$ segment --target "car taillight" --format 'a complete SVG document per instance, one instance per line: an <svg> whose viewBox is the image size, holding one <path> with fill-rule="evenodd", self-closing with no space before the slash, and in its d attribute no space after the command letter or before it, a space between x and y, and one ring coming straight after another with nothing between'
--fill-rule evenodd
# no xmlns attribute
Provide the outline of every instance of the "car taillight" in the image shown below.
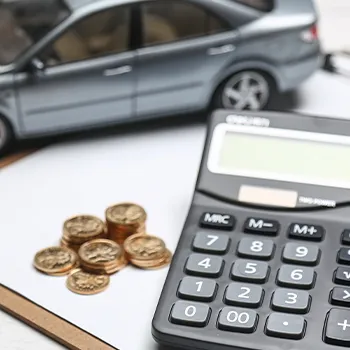
<svg viewBox="0 0 350 350"><path fill-rule="evenodd" d="M318 33L318 29L317 24L314 24L314 25L307 29L301 32L301 38L304 42L309 43L311 43L319 39Z"/></svg>

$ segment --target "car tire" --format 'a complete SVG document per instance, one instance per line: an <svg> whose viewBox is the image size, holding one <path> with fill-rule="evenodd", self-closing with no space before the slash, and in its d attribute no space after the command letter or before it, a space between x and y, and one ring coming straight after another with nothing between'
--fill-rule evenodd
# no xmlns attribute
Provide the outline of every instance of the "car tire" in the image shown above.
<svg viewBox="0 0 350 350"><path fill-rule="evenodd" d="M257 111L265 109L268 107L276 91L276 84L272 77L262 72L253 70L248 70L244 71L238 72L228 78L221 84L216 93L214 99L214 107L218 108L240 110L250 110Z"/></svg>
<svg viewBox="0 0 350 350"><path fill-rule="evenodd" d="M6 153L12 143L14 139L14 136L12 128L10 124L6 118L0 115L0 156L1 156Z"/></svg>

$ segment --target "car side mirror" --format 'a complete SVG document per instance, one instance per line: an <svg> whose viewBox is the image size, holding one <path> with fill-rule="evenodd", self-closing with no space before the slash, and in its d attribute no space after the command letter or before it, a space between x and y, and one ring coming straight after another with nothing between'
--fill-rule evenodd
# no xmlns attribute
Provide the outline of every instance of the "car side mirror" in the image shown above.
<svg viewBox="0 0 350 350"><path fill-rule="evenodd" d="M41 60L37 58L33 58L31 61L30 65L30 69L32 73L39 76L43 75L45 69L45 65Z"/></svg>

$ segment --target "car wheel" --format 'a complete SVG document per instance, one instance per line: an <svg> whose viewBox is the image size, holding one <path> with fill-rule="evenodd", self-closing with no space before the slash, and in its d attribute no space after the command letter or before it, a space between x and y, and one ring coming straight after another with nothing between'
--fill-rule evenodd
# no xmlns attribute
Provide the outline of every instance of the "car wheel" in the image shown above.
<svg viewBox="0 0 350 350"><path fill-rule="evenodd" d="M220 108L240 110L251 110L255 111L264 109L268 104L271 98L274 88L273 80L262 73L255 71L243 71L233 75L225 81L218 93L216 107Z"/></svg>
<svg viewBox="0 0 350 350"><path fill-rule="evenodd" d="M0 155L3 155L7 150L13 140L13 134L12 129L9 123L4 117L0 116Z"/></svg>

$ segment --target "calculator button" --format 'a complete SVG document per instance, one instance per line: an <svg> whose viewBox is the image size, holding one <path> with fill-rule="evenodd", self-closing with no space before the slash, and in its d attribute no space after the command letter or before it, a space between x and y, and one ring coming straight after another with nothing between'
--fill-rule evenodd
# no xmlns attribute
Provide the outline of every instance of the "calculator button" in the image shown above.
<svg viewBox="0 0 350 350"><path fill-rule="evenodd" d="M319 248L316 246L303 244L293 243L287 243L283 251L282 260L287 263L292 263L306 265L315 265L318 263L320 252Z"/></svg>
<svg viewBox="0 0 350 350"><path fill-rule="evenodd" d="M185 299L201 301L208 302L212 301L215 297L216 292L217 288L217 284L214 280L204 279L192 277L184 277L179 286L178 293L178 297Z"/></svg>
<svg viewBox="0 0 350 350"><path fill-rule="evenodd" d="M256 308L260 306L262 301L264 292L261 286L247 284L235 283L235 282L230 284L226 290L224 300L225 304L231 305L244 306Z"/></svg>
<svg viewBox="0 0 350 350"><path fill-rule="evenodd" d="M337 262L341 264L350 265L350 249L348 248L341 248L338 253Z"/></svg>
<svg viewBox="0 0 350 350"><path fill-rule="evenodd" d="M214 277L218 277L221 275L224 263L222 258L214 256L210 256L202 254L193 254L188 258L185 269L188 274L202 276Z"/></svg>
<svg viewBox="0 0 350 350"><path fill-rule="evenodd" d="M193 250L201 252L208 252L216 254L223 254L227 252L229 245L230 240L228 235L224 234L217 234L204 232L200 232L196 234L193 244Z"/></svg>
<svg viewBox="0 0 350 350"><path fill-rule="evenodd" d="M325 231L323 227L316 225L303 224L297 223L293 223L289 228L289 236L290 238L303 239L313 241L321 241L323 238Z"/></svg>
<svg viewBox="0 0 350 350"><path fill-rule="evenodd" d="M200 225L201 227L218 229L225 230L232 230L234 226L235 222L235 220L233 216L229 214L223 213L204 212L206 213L203 213L200 219Z"/></svg>
<svg viewBox="0 0 350 350"><path fill-rule="evenodd" d="M305 289L310 289L313 287L315 280L315 274L314 269L308 267L304 267L288 265L283 265L279 270L277 277L277 284L283 287L287 287Z"/></svg>
<svg viewBox="0 0 350 350"><path fill-rule="evenodd" d="M336 305L348 307L350 307L350 289L346 288L337 287L333 289L330 296L331 302L331 304Z"/></svg>
<svg viewBox="0 0 350 350"><path fill-rule="evenodd" d="M342 267L338 267L335 272L334 278L334 282L337 284L348 285L350 285L350 268Z"/></svg>
<svg viewBox="0 0 350 350"><path fill-rule="evenodd" d="M302 339L304 335L306 327L306 323L303 317L298 315L294 315L279 313L272 313L268 318L266 324L265 333L269 336L282 338L295 339Z"/></svg>
<svg viewBox="0 0 350 350"><path fill-rule="evenodd" d="M183 301L177 301L173 306L170 316L170 320L172 323L189 326L196 327L205 327L209 319L210 313L210 307L204 304L195 303L191 303Z"/></svg>
<svg viewBox="0 0 350 350"><path fill-rule="evenodd" d="M242 259L238 259L233 265L232 269L231 274L232 279L240 281L258 283L265 283L268 278L269 272L269 265L265 262L255 261L251 261Z"/></svg>
<svg viewBox="0 0 350 350"><path fill-rule="evenodd" d="M342 234L341 243L344 245L350 245L350 229L346 229L348 230L344 230Z"/></svg>
<svg viewBox="0 0 350 350"><path fill-rule="evenodd" d="M325 334L325 342L331 344L350 347L350 311L338 309L331 309L327 316L328 316Z"/></svg>
<svg viewBox="0 0 350 350"><path fill-rule="evenodd" d="M224 330L235 332L248 333L253 333L256 328L258 320L258 316L256 312L252 310L241 309L241 308L224 307L221 311L219 315L218 322L218 328Z"/></svg>
<svg viewBox="0 0 350 350"><path fill-rule="evenodd" d="M267 260L271 258L273 254L274 250L274 245L273 241L269 240L259 240L252 238L243 238L238 245L237 254L242 257L255 258Z"/></svg>
<svg viewBox="0 0 350 350"><path fill-rule="evenodd" d="M244 226L244 232L249 233L258 234L273 235L277 235L280 226L278 222L274 220L272 220L257 218L250 217L245 221Z"/></svg>
<svg viewBox="0 0 350 350"><path fill-rule="evenodd" d="M274 293L272 299L271 306L273 310L278 311L286 312L297 313L303 314L308 312L310 307L311 298L308 292L298 290L286 289L278 288Z"/></svg>

